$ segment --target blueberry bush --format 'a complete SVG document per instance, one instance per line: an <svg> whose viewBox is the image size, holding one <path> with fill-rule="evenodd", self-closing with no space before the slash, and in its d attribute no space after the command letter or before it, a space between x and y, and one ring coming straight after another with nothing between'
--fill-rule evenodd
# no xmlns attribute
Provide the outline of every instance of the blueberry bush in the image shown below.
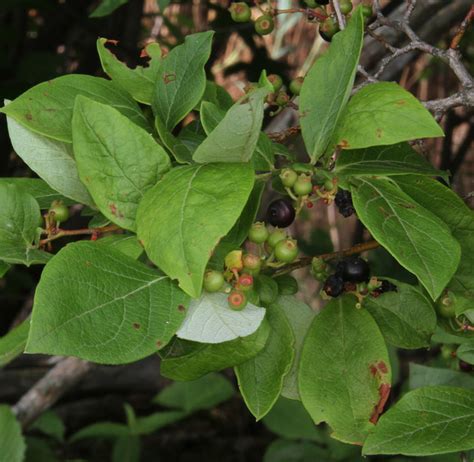
<svg viewBox="0 0 474 462"><path fill-rule="evenodd" d="M391 400L394 348L411 350L429 347L432 338L455 347L446 355L458 361L460 370L470 372L474 363L474 214L447 185L450 173L436 169L412 147L412 140L443 137L443 130L422 103L395 82L372 82L354 87L370 5L353 8L350 1L340 1L338 14L346 15L345 27L320 3L308 4L325 40L332 41L327 52L316 60L305 76L292 81L286 90L279 75L263 73L236 102L204 72L213 44L213 31L193 33L166 54L156 42L144 49L149 65L129 69L108 50L108 40L99 37L96 48L108 79L73 73L39 84L4 105L10 139L17 154L40 178L0 178L0 270L3 276L14 265L43 265L31 317L0 341L0 362L5 364L21 352L78 357L91 362L112 365L129 363L157 353L161 358L161 375L176 381L178 391L188 381L207 380L208 374L233 367L243 399L250 413L282 437L266 453L300 451L305 457L329 457L320 447L336 440L355 446L357 455L401 454L411 456L431 456L472 450L474 446L474 387L458 378L437 383L430 368L419 365L398 401ZM289 227L317 203L334 204L345 218L355 214L372 238L340 252L304 256ZM116 451L136 446L139 435L185 417L202 404L182 409L181 395L163 392L158 398L174 409L142 421L128 408L128 426L97 425L74 436L76 440L104 432L116 441ZM307 154L306 162L296 162L293 154L261 130L265 111L291 105L299 109L299 126ZM380 246L414 277L414 284L375 273L364 255ZM289 273L306 265L321 284L322 309L318 314L297 297L301 282ZM0 408L0 448L14 440L19 431L8 408ZM274 12L268 10L255 21L255 31L265 36L274 30ZM87 228L64 229L72 210L91 217ZM247 3L233 3L229 12L237 23L251 20ZM215 404L229 398L229 384L212 382ZM261 210L263 190L272 189L280 196ZM77 240L56 251L56 240L77 235ZM17 462L21 444L7 460ZM207 381L196 395L207 393Z"/></svg>

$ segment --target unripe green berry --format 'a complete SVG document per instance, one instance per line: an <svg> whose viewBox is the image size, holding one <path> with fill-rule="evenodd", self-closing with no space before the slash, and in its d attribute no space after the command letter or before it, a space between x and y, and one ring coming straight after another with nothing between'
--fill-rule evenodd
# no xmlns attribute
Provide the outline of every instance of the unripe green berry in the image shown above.
<svg viewBox="0 0 474 462"><path fill-rule="evenodd" d="M281 90L281 92L280 90L276 96L275 101L275 103L279 106L283 106L287 105L290 100L290 98L288 94L285 91Z"/></svg>
<svg viewBox="0 0 474 462"><path fill-rule="evenodd" d="M449 295L446 295L441 297L441 299L437 301L436 305L436 309L439 315L444 318L448 319L450 318L454 318L456 314L455 305L454 301L451 299Z"/></svg>
<svg viewBox="0 0 474 462"><path fill-rule="evenodd" d="M232 19L236 22L248 22L251 17L251 11L249 6L244 2L236 2L231 5L229 9Z"/></svg>
<svg viewBox="0 0 474 462"><path fill-rule="evenodd" d="M273 90L275 93L279 91L281 88L283 84L283 80L282 79L279 75L275 74L271 74L266 78L269 80L273 87Z"/></svg>
<svg viewBox="0 0 474 462"><path fill-rule="evenodd" d="M291 188L295 183L297 181L298 175L293 169L287 168L283 168L279 176L282 182L283 186Z"/></svg>
<svg viewBox="0 0 474 462"><path fill-rule="evenodd" d="M300 175L299 175L297 180L293 186L293 190L296 195L301 196L305 196L311 193L313 187L310 175L302 174Z"/></svg>
<svg viewBox="0 0 474 462"><path fill-rule="evenodd" d="M328 17L320 26L319 31L321 36L324 40L329 42L331 41L333 36L339 31L339 27L337 22L335 18L331 17Z"/></svg>
<svg viewBox="0 0 474 462"><path fill-rule="evenodd" d="M329 179L324 182L324 188L328 191L333 191L335 187L335 185L333 181Z"/></svg>
<svg viewBox="0 0 474 462"><path fill-rule="evenodd" d="M274 252L276 259L282 262L289 263L295 260L298 254L298 249L296 240L289 238L290 239L285 239L278 242L275 247Z"/></svg>
<svg viewBox="0 0 474 462"><path fill-rule="evenodd" d="M283 230L276 228L269 236L267 240L267 244L272 248L274 248L277 244L279 242L287 238L287 235L284 230Z"/></svg>
<svg viewBox="0 0 474 462"><path fill-rule="evenodd" d="M246 254L243 258L243 264L244 270L252 275L257 275L260 271L262 263L260 257L256 255L250 254Z"/></svg>
<svg viewBox="0 0 474 462"><path fill-rule="evenodd" d="M295 95L299 95L301 91L302 86L304 81L304 78L302 77L298 77L296 78L290 82L289 88L291 92Z"/></svg>
<svg viewBox="0 0 474 462"><path fill-rule="evenodd" d="M257 244L261 244L265 242L269 236L269 232L264 222L255 222L251 227L248 234L248 239L252 242L256 243Z"/></svg>
<svg viewBox="0 0 474 462"><path fill-rule="evenodd" d="M69 209L60 201L53 201L49 210L49 213L52 218L54 222L61 223L67 221L69 218Z"/></svg>
<svg viewBox="0 0 474 462"><path fill-rule="evenodd" d="M260 35L267 35L271 33L273 31L274 27L274 21L272 16L268 14L264 14L257 18L254 25L255 29L255 31Z"/></svg>
<svg viewBox="0 0 474 462"><path fill-rule="evenodd" d="M228 297L228 303L230 308L236 311L240 311L240 310L244 309L247 303L247 298L244 292L240 290L234 289L230 292L230 293Z"/></svg>
<svg viewBox="0 0 474 462"><path fill-rule="evenodd" d="M225 258L225 266L230 270L234 270L234 269L238 271L242 269L243 268L242 255L242 250L235 250L228 253Z"/></svg>
<svg viewBox="0 0 474 462"><path fill-rule="evenodd" d="M352 2L349 0L342 0L340 3L340 9L342 14L346 15L350 13L352 11L353 7Z"/></svg>
<svg viewBox="0 0 474 462"><path fill-rule="evenodd" d="M224 277L222 273L218 271L210 270L205 273L204 278L204 289L208 292L217 292L221 290L224 284Z"/></svg>
<svg viewBox="0 0 474 462"><path fill-rule="evenodd" d="M365 18L368 19L372 17L373 13L372 7L369 5L364 5L366 4L362 5L362 13Z"/></svg>
<svg viewBox="0 0 474 462"><path fill-rule="evenodd" d="M325 269L326 271L327 266L326 262L321 258L319 257L314 257L312 260L312 269L315 274L323 272Z"/></svg>

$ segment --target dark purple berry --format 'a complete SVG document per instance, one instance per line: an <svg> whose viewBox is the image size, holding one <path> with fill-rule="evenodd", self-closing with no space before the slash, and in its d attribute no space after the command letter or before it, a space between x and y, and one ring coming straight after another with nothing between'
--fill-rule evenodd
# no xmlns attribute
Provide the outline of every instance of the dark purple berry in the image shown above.
<svg viewBox="0 0 474 462"><path fill-rule="evenodd" d="M350 216L356 212L353 206L351 193L348 191L340 189L336 194L335 199L335 203L338 208L339 212L346 218Z"/></svg>
<svg viewBox="0 0 474 462"><path fill-rule="evenodd" d="M336 274L340 277L347 282L368 282L370 277L370 269L368 263L363 259L359 257L350 257L346 259L341 261L337 265L336 270Z"/></svg>
<svg viewBox="0 0 474 462"><path fill-rule="evenodd" d="M470 364L462 360L459 360L459 367L461 371L466 372L472 372L474 369L473 365Z"/></svg>
<svg viewBox="0 0 474 462"><path fill-rule="evenodd" d="M280 228L285 228L292 224L295 218L295 210L291 201L285 198L281 199L278 199L272 202L269 206L267 212L267 221L273 226Z"/></svg>
<svg viewBox="0 0 474 462"><path fill-rule="evenodd" d="M393 291L397 291L397 286L394 285L394 284L387 280L382 280L381 283L381 287L378 289L383 293Z"/></svg>
<svg viewBox="0 0 474 462"><path fill-rule="evenodd" d="M325 282L323 288L324 292L329 296L334 297L341 295L344 291L344 282L342 278L337 274L333 274L328 277Z"/></svg>

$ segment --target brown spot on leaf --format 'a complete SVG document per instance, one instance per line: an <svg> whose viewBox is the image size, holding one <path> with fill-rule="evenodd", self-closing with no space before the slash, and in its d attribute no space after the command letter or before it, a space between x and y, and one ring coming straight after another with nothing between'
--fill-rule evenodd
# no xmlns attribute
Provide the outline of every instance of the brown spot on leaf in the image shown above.
<svg viewBox="0 0 474 462"><path fill-rule="evenodd" d="M139 330L141 327L141 326L138 322L134 322L136 323L133 323L133 327L135 330Z"/></svg>
<svg viewBox="0 0 474 462"><path fill-rule="evenodd" d="M185 306L181 304L179 306L178 304L178 308L177 306L178 311L183 312L186 310Z"/></svg>
<svg viewBox="0 0 474 462"><path fill-rule="evenodd" d="M383 129L381 128L377 128L376 131L376 137L380 139L381 137L382 139L383 133Z"/></svg>
<svg viewBox="0 0 474 462"><path fill-rule="evenodd" d="M32 114L29 112L28 111L25 115L25 118L29 121L31 121L33 118Z"/></svg>
<svg viewBox="0 0 474 462"><path fill-rule="evenodd" d="M413 209L417 207L413 204L407 203L399 203L398 205L404 208L411 209Z"/></svg>
<svg viewBox="0 0 474 462"><path fill-rule="evenodd" d="M376 424L378 419L382 412L390 394L391 386L387 383L381 383L378 390L379 394L379 402L375 405L372 413L369 420L371 423Z"/></svg>
<svg viewBox="0 0 474 462"><path fill-rule="evenodd" d="M344 139L339 142L339 146L343 149L346 149L350 147L349 142L345 139Z"/></svg>
<svg viewBox="0 0 474 462"><path fill-rule="evenodd" d="M388 369L386 363L383 361L379 361L377 364L377 368L382 374L386 374L388 373Z"/></svg>
<svg viewBox="0 0 474 462"><path fill-rule="evenodd" d="M406 105L407 101L402 99L397 101L396 101L395 105L397 106L401 106Z"/></svg>
<svg viewBox="0 0 474 462"><path fill-rule="evenodd" d="M163 344L164 343L160 340L158 340L156 341L156 345L158 348L162 348L161 347Z"/></svg>
<svg viewBox="0 0 474 462"><path fill-rule="evenodd" d="M113 204L109 204L109 208L111 212L114 216L117 216L117 209L116 205L112 203Z"/></svg>
<svg viewBox="0 0 474 462"><path fill-rule="evenodd" d="M176 74L174 73L168 73L163 76L163 80L165 84L168 84L176 80Z"/></svg>
<svg viewBox="0 0 474 462"><path fill-rule="evenodd" d="M85 266L90 267L92 264L90 261L86 260L85 262Z"/></svg>

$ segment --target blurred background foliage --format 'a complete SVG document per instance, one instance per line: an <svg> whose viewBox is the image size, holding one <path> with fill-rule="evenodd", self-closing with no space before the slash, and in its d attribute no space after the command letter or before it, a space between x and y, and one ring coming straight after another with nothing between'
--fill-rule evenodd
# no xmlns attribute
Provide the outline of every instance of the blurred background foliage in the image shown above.
<svg viewBox="0 0 474 462"><path fill-rule="evenodd" d="M326 427L315 430L299 403L282 399L263 422L256 423L227 379L221 398L211 397L195 408L184 410L153 396L170 383L159 376L159 358L149 358L134 365L112 368L100 367L60 402L53 412L41 418L29 432L27 462L65 460L113 461L204 460L287 462L298 461L358 461L360 450L329 439ZM237 24L230 19L227 0L186 0L178 2L163 0L1 0L0 5L0 97L11 100L33 85L66 73L79 73L103 76L96 50L96 39L102 37L119 41L110 49L130 67L147 64L139 54L146 44L157 41L165 51L182 42L187 34L208 29L216 30L212 54L207 66L208 77L226 88L236 100L248 83L257 80L262 70L281 75L285 83L305 73L327 46L317 32L317 26L299 14L279 15L276 32L266 37L256 35L251 23ZM454 189L472 206L474 194L473 111L461 108L448 112L441 122L446 133L446 138L419 144L418 149L438 167L451 171ZM447 338L440 333L429 351L393 351L395 398L400 392L443 377L452 384L474 387L473 376L460 372ZM365 230L355 217L344 219L335 209L319 203L313 209L307 210L290 231L301 243L302 250L311 255L344 248L367 238ZM422 100L445 97L456 90L456 81L447 67L437 60L425 55L411 55L402 63L390 68L387 78L398 82ZM31 309L34 291L41 268L13 267L0 282L0 336L27 317ZM414 18L414 28L439 46L446 46L470 5L469 1L419 1L422 10ZM50 367L54 358L22 356L0 372L0 402L13 403ZM34 176L13 151L8 138L4 116L0 120L0 176ZM373 273L413 282L413 278L382 249L370 254ZM315 309L319 307L318 284L304 269L296 273L302 289L301 297ZM276 132L296 124L295 110L289 109L272 118L268 112L265 118L265 131ZM84 427L102 421L122 423L121 430L114 426L73 443L69 439ZM368 36L363 57L364 67L373 69L381 59L381 45ZM474 34L472 27L462 41L462 53L467 64L474 72ZM136 430L133 410L139 417L174 412L176 419L149 418L147 430ZM386 0L382 2L386 14L395 13L404 0ZM294 136L286 144L304 160L301 140ZM459 455L419 459L439 462L459 461ZM191 396L203 397L200 383L188 386ZM86 219L77 212L67 225L77 227ZM277 0L278 9L296 6L291 0ZM374 457L369 460L407 461L411 459ZM268 190L262 208L275 193ZM214 375L209 380L225 380ZM141 444L141 456L136 452Z"/></svg>

